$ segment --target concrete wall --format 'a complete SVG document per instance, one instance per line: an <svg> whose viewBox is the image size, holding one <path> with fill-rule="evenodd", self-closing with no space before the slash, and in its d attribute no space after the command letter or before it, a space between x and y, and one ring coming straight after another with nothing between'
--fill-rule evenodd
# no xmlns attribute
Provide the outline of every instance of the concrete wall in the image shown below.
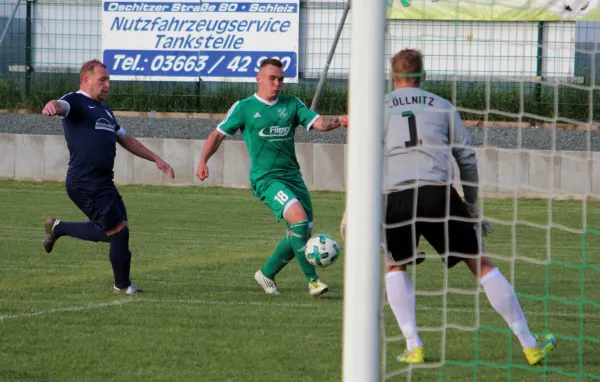
<svg viewBox="0 0 600 382"><path fill-rule="evenodd" d="M515 150L490 148L477 150L482 191L486 195L513 195L516 190L520 196L565 196L580 197L589 195L600 196L600 152L589 153L570 151L556 152L537 150ZM201 183L195 176L204 141L194 140L138 138L142 142L172 165L177 177L173 180L169 179L150 162L135 157L118 146L115 168L115 181L119 184L149 184L248 187L249 158L244 141L224 141L222 146L209 163L210 178ZM63 137L47 135L0 134L0 178L64 181L68 160L68 151ZM347 152L347 145L298 143L296 147L298 159L307 185L312 189L334 190L343 191L345 187L345 167Z"/></svg>

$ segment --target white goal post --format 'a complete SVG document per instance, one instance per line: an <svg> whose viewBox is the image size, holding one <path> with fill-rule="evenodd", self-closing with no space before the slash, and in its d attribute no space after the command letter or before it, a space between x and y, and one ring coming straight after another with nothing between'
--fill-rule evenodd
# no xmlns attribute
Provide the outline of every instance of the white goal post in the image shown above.
<svg viewBox="0 0 600 382"><path fill-rule="evenodd" d="M351 0L351 45L349 95L349 119L346 207L348 224L345 245L344 273L343 354L343 380L347 382L377 381L380 377L380 347L379 322L382 265L380 247L382 204L381 184L382 174L383 101L385 80L384 69L386 2L381 0Z"/></svg>

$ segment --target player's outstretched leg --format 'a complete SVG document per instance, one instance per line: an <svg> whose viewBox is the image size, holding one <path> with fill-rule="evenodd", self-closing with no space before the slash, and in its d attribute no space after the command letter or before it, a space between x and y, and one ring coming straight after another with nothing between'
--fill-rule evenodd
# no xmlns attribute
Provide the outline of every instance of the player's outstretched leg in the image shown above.
<svg viewBox="0 0 600 382"><path fill-rule="evenodd" d="M109 239L105 232L100 229L92 222L64 222L52 217L48 217L44 222L45 231L43 244L46 252L49 253L53 250L53 246L58 239L63 236L68 236L83 240L97 242L109 242Z"/></svg>
<svg viewBox="0 0 600 382"><path fill-rule="evenodd" d="M290 236L286 235L279 243L274 252L269 258L260 270L255 273L255 279L267 294L279 294L275 281L275 277L295 256L295 255L290 243Z"/></svg>
<svg viewBox="0 0 600 382"><path fill-rule="evenodd" d="M397 320L400 329L406 340L406 351L395 358L400 362L407 363L424 363L424 352L423 345L419 337L416 320L416 298L414 290L406 270L406 266L388 266L386 276L386 289L388 302Z"/></svg>
<svg viewBox="0 0 600 382"><path fill-rule="evenodd" d="M472 272L478 279L484 290L492 307L503 317L513 332L518 338L522 346L524 354L529 364L534 365L541 362L546 356L556 345L556 338L551 334L539 339L533 336L528 327L527 321L512 286L498 269L493 264L490 260L483 256L466 260L467 265ZM480 273L478 273L478 261L481 261L480 266Z"/></svg>

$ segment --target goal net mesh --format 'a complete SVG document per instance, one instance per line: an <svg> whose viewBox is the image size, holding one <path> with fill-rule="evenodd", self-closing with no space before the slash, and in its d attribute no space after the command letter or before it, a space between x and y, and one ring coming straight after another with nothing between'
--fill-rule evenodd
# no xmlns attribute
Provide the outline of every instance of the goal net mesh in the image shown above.
<svg viewBox="0 0 600 382"><path fill-rule="evenodd" d="M466 266L460 264L448 270L430 245L422 238L417 250L425 253L426 261L417 266L408 266L408 272L416 292L418 329L425 348L426 363L411 366L397 362L394 358L405 350L405 341L383 291L381 317L383 378L391 380L520 380L579 380L600 379L600 290L596 285L600 279L600 205L596 200L600 192L600 166L598 124L598 80L595 74L600 28L593 20L600 19L600 8L595 1L562 1L388 0L388 18L386 28L386 73L390 71L390 57L403 48L419 49L423 54L427 78L422 88L449 100L456 107L469 130L477 155L480 184L479 195L484 215L495 231L483 239L486 253L514 287L532 333L539 335L554 333L559 343L540 366L530 366L526 361L519 342L500 315L493 310L483 290ZM454 185L462 195L458 169L455 165Z"/></svg>

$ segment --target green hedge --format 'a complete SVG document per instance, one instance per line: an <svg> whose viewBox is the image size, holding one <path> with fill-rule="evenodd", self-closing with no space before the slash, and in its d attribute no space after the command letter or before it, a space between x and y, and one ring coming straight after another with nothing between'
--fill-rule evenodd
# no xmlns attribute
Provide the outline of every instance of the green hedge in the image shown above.
<svg viewBox="0 0 600 382"><path fill-rule="evenodd" d="M225 113L234 102L255 92L255 83L209 83L133 82L113 81L106 101L115 110L138 111ZM590 102L588 90L581 90L565 85L500 82L491 82L489 86L489 112L487 116L489 120L515 122L519 119L501 113L519 113L522 107L522 112L547 118L566 118L583 123L588 122L591 104L593 116L600 112L600 102ZM31 78L28 93L25 88L25 80L23 76L10 76L0 77L0 109L27 109L33 112L38 112L48 100L57 98L78 88L77 76L57 74L52 75L46 74L39 75L34 73ZM456 83L456 90L453 83L441 81L426 81L424 88L454 102L459 107L481 111L486 110L486 84L480 81ZM345 81L333 80L328 82L319 101L317 111L323 114L342 114L346 112L347 88ZM316 83L286 84L284 92L294 94L310 105L316 89ZM476 120L483 120L484 114L462 112L463 119ZM522 122L538 122L537 118L523 117ZM597 99L599 90L592 90L593 99Z"/></svg>

